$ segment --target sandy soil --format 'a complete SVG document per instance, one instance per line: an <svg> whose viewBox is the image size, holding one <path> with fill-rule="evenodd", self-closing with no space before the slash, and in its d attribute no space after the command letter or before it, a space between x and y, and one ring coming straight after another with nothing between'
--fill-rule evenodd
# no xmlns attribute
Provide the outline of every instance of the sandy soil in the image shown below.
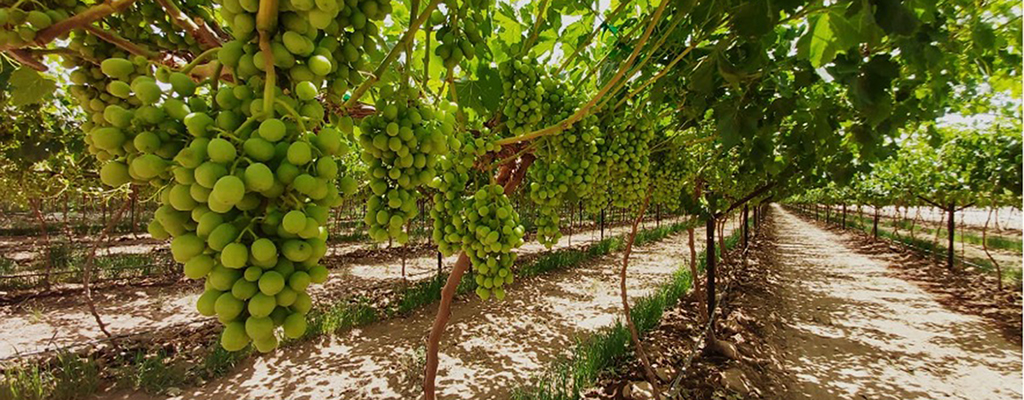
<svg viewBox="0 0 1024 400"><path fill-rule="evenodd" d="M617 271L621 264L621 254L613 254L571 270L542 275L516 284L504 302L482 301L472 296L457 301L453 307L452 318L441 346L438 391L441 398L478 399L507 398L511 389L545 368L552 360L567 353L577 338L614 322L620 312ZM419 381L422 375L422 349L436 310L432 306L404 318L389 320L354 330L349 334L301 344L271 355L249 359L233 374L210 382L204 386L186 390L178 399L250 399L273 398L306 399L338 398L353 399L410 399L420 397ZM633 251L629 283L630 297L642 296L669 277L689 255L684 232ZM151 397L142 393L107 394L106 398L147 399Z"/></svg>
<svg viewBox="0 0 1024 400"><path fill-rule="evenodd" d="M33 299L0 308L0 358L74 344L104 337L86 306L83 295ZM196 313L193 305L202 291L202 285L190 285L141 288L120 287L96 291L98 311L112 334L119 335L152 330L185 324L197 324L210 319ZM351 295L355 289L385 286L402 280L401 260L389 258L363 257L356 258L347 256L377 245L369 243L349 243L332 246L331 276L326 284L311 287L310 294L317 303ZM406 259L406 272L410 281L427 279L437 272L436 252L428 255ZM574 233L571 245L579 246L599 240L600 230ZM536 254L547 250L541 245L532 241L519 250L520 255ZM627 232L627 226L605 229L605 237ZM553 249L569 247L568 237L564 237ZM443 266L447 270L455 261L455 256L444 259ZM682 221L678 218L671 221Z"/></svg>
<svg viewBox="0 0 1024 400"><path fill-rule="evenodd" d="M793 377L784 399L1011 399L1021 397L1021 348L1005 340L997 329L980 318L951 311L920 287L897 277L883 258L858 254L842 242L840 237L817 227L780 208L775 207L781 270L781 292L786 301L780 304L780 314L786 323L782 339L788 352L783 364Z"/></svg>

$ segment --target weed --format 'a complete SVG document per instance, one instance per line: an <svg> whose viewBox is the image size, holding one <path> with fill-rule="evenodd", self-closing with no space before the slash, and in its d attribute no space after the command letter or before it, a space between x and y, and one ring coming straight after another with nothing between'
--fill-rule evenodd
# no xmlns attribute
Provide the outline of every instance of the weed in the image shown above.
<svg viewBox="0 0 1024 400"><path fill-rule="evenodd" d="M116 373L118 377L117 385L122 388L130 390L142 390L151 394L163 394L170 388L179 386L186 381L185 371L168 364L168 360L163 350L153 354L137 353L133 362L119 369Z"/></svg>
<svg viewBox="0 0 1024 400"><path fill-rule="evenodd" d="M60 400L69 400L83 398L95 392L99 386L99 375L97 366L93 360L87 358L83 358L76 354L67 352L57 354L55 369L51 373L53 386L50 398Z"/></svg>
<svg viewBox="0 0 1024 400"><path fill-rule="evenodd" d="M48 379L44 376L45 374L37 364L25 366L16 366L4 371L4 380L0 384L0 400L41 400L47 397L49 390Z"/></svg>
<svg viewBox="0 0 1024 400"><path fill-rule="evenodd" d="M202 368L197 374L204 379L210 379L224 375L231 371L239 362L247 357L251 352L251 347L247 347L245 350L234 352L226 351L220 344L219 336L210 346L212 349L204 360Z"/></svg>
<svg viewBox="0 0 1024 400"><path fill-rule="evenodd" d="M582 390L594 384L600 373L612 367L617 359L627 353L631 344L631 336L628 329L619 321L575 345L570 357L555 362L529 385L514 389L511 398L515 400L572 400L579 399ZM651 295L637 299L631 310L631 316L639 332L643 335L656 327L665 310L675 305L689 289L692 282L688 267L680 266L673 275L672 279L661 286ZM737 231L725 240L725 248L734 248L740 238L741 231ZM706 253L702 251L699 255L698 271L703 271L706 264ZM664 235L680 230L678 227L666 227L667 231ZM641 236L637 234L638 243ZM716 253L721 251L716 248Z"/></svg>

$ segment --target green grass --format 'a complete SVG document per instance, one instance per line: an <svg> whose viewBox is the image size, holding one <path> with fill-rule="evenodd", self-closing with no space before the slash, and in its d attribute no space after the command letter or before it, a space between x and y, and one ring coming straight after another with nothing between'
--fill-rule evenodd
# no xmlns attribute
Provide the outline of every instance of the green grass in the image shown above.
<svg viewBox="0 0 1024 400"><path fill-rule="evenodd" d="M32 364L30 365L13 367L4 371L4 380L0 384L0 399L5 400L41 400L47 398L50 391L50 381L45 371L42 371L38 365Z"/></svg>
<svg viewBox="0 0 1024 400"><path fill-rule="evenodd" d="M133 390L141 390L151 394L164 394L170 387L180 387L188 381L186 371L171 364L165 353L161 350L154 354L137 353L132 362L118 368L115 372L117 379L117 386L122 389Z"/></svg>
<svg viewBox="0 0 1024 400"><path fill-rule="evenodd" d="M150 254L117 254L106 256L99 256L94 259L93 281L116 279L135 278L166 275L177 271L173 263L161 262L160 258ZM81 282L88 250L75 248L65 243L60 243L50 247L46 257L52 266L51 284ZM31 288L41 286L45 281L45 276L16 276L20 274L39 274L46 271L46 264L40 263L31 266L31 269L21 269L22 265L14 264L12 261L0 258L0 275L12 275L12 277L0 280L0 289L6 290Z"/></svg>
<svg viewBox="0 0 1024 400"><path fill-rule="evenodd" d="M97 366L94 360L81 357L73 353L61 352L53 361L53 365L45 369L36 364L10 367L4 373L3 380L0 384L0 399L7 400L30 400L41 399L70 400L88 397L98 389L100 380Z"/></svg>
<svg viewBox="0 0 1024 400"><path fill-rule="evenodd" d="M561 358L552 364L540 375L534 378L531 383L514 389L511 398L515 400L575 400L580 398L582 391L592 386L597 380L600 374L614 367L619 359L627 354L631 347L631 336L628 329L620 320L615 323L600 330L588 338L578 341L569 356ZM684 264L677 269L670 280L658 287L653 294L637 299L631 310L631 316L641 336L647 333L658 325L665 311L676 305L692 286L692 278L688 266ZM742 231L738 230L725 240L726 249L734 247L741 238ZM703 271L706 264L706 252L702 251L698 257L698 271ZM720 249L716 249L716 253L720 253Z"/></svg>
<svg viewBox="0 0 1024 400"><path fill-rule="evenodd" d="M314 310L309 317L309 325L305 338L310 338L337 332L388 318L395 315L406 315L423 307L439 301L441 290L448 278L448 274L440 274L431 279L414 283L399 290L396 296L397 300L385 307L376 307L366 299L347 300L337 303L322 311ZM517 268L517 278L523 278L572 267L584 262L622 249L624 245L624 237L620 235L604 239L582 249L568 248L542 254L531 262ZM693 225L693 222L684 222L650 229L639 231L635 242L638 246L662 239L674 233L684 230ZM475 291L476 284L471 274L465 274L457 289L457 295L463 295Z"/></svg>

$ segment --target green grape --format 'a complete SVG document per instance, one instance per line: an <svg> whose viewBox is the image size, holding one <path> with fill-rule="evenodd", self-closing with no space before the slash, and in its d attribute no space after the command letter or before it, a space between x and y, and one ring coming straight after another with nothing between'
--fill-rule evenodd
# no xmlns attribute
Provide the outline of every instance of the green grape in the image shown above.
<svg viewBox="0 0 1024 400"><path fill-rule="evenodd" d="M286 318L283 324L283 329L286 337L293 339L297 339L303 336L307 328L306 320L304 315L299 313L293 313Z"/></svg>
<svg viewBox="0 0 1024 400"><path fill-rule="evenodd" d="M229 175L219 178L212 189L211 198L216 200L224 204L227 204L232 206L240 202L245 192L245 186L241 179L233 175Z"/></svg>
<svg viewBox="0 0 1024 400"><path fill-rule="evenodd" d="M286 129L284 122L278 119L267 119L260 124L259 131L260 136L264 139L271 142L277 142L285 137Z"/></svg>
<svg viewBox="0 0 1024 400"><path fill-rule="evenodd" d="M248 308L249 314L255 317L268 317L277 305L276 300L273 296L265 294L261 291L248 300Z"/></svg>
<svg viewBox="0 0 1024 400"><path fill-rule="evenodd" d="M235 269L240 269L244 267L248 261L249 249L243 244L235 242L237 243L230 243L223 248L220 259L222 265L228 268Z"/></svg>
<svg viewBox="0 0 1024 400"><path fill-rule="evenodd" d="M223 292L208 289L198 298L196 306L201 315L208 316L212 316L216 314L215 305L216 301Z"/></svg>
<svg viewBox="0 0 1024 400"><path fill-rule="evenodd" d="M131 176L129 175L128 166L123 163L116 161L111 161L104 164L100 171L100 177L102 182L107 185L113 187L119 187L131 181Z"/></svg>
<svg viewBox="0 0 1024 400"><path fill-rule="evenodd" d="M251 246L251 252L254 259L263 261L272 259L277 257L277 248L272 240L265 238L260 238L253 242Z"/></svg>
<svg viewBox="0 0 1024 400"><path fill-rule="evenodd" d="M222 223L211 231L207 238L207 242L210 248L217 251L221 251L230 243L235 241L239 234L238 228L236 228L233 224L227 223Z"/></svg>
<svg viewBox="0 0 1024 400"><path fill-rule="evenodd" d="M217 317L222 323L227 323L233 320L241 314L245 307L245 302L236 298L229 292L225 292L218 297L214 306Z"/></svg>
<svg viewBox="0 0 1024 400"><path fill-rule="evenodd" d="M197 236L193 234L187 234L175 237L171 244L171 249L173 257L177 262L183 263L200 254L205 248L205 242Z"/></svg>
<svg viewBox="0 0 1024 400"><path fill-rule="evenodd" d="M102 61L100 66L103 73L110 78L119 79L127 81L129 77L135 70L134 64L129 60L122 58L109 58Z"/></svg>
<svg viewBox="0 0 1024 400"><path fill-rule="evenodd" d="M267 317L248 317L245 323L246 334L253 340L263 339L270 336L273 336L275 325L272 319Z"/></svg>
<svg viewBox="0 0 1024 400"><path fill-rule="evenodd" d="M244 323L237 321L226 324L220 340L221 346L228 351L239 351L245 348L250 342L250 338L247 336Z"/></svg>
<svg viewBox="0 0 1024 400"><path fill-rule="evenodd" d="M230 142L224 139L219 138L215 138L209 141L207 149L207 153L211 161L217 163L229 163L233 161L237 155L237 152L234 145Z"/></svg>
<svg viewBox="0 0 1024 400"><path fill-rule="evenodd" d="M281 250L283 255L289 260L295 262L299 262L306 261L312 254L312 250L308 243L302 240L291 239L284 242Z"/></svg>
<svg viewBox="0 0 1024 400"><path fill-rule="evenodd" d="M203 278L213 269L215 262L211 257L204 255L198 255L187 261L184 265L184 272L186 277L194 280Z"/></svg>

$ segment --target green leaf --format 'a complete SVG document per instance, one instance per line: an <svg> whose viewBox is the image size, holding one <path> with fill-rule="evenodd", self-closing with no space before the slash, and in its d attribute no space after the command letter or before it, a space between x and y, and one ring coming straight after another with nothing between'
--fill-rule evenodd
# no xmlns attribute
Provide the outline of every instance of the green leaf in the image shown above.
<svg viewBox="0 0 1024 400"><path fill-rule="evenodd" d="M818 68L834 60L837 54L856 46L861 42L859 31L847 19L837 12L830 12L816 17L811 22L809 31L798 42L798 54L803 58L811 62L813 68Z"/></svg>
<svg viewBox="0 0 1024 400"><path fill-rule="evenodd" d="M481 63L475 74L476 79L460 79L455 82L455 86L458 94L461 105L469 107L473 109L480 115L489 116L498 108L502 92L502 82L497 70L483 63Z"/></svg>
<svg viewBox="0 0 1024 400"><path fill-rule="evenodd" d="M34 70L23 66L14 71L11 75L10 82L13 89L11 93L11 101L14 106L22 106L39 102L48 95L52 94L56 88L56 82L46 77Z"/></svg>
<svg viewBox="0 0 1024 400"><path fill-rule="evenodd" d="M773 20L768 1L762 0L760 1L753 1L744 3L735 14L732 20L733 29L741 36L754 37L761 36L771 31L775 21Z"/></svg>
<svg viewBox="0 0 1024 400"><path fill-rule="evenodd" d="M888 34L895 35L909 36L915 32L918 25L919 21L912 11L910 10L898 0L876 0L871 2L875 4L875 20L879 26Z"/></svg>

